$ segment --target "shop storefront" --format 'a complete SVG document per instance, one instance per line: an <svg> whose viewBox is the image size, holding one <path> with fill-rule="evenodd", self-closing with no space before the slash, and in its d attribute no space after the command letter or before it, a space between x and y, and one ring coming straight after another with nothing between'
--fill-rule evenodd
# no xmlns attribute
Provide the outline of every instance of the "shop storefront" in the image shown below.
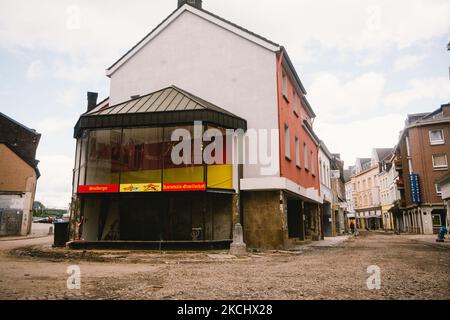
<svg viewBox="0 0 450 320"><path fill-rule="evenodd" d="M77 141L76 162L74 173L74 205L71 229L72 240L99 241L215 241L232 239L233 198L238 192L237 179L240 167L232 165L232 141L228 129L246 129L245 121L206 103L195 100L184 92L169 88L161 92L130 101L122 105L95 110L82 116L75 129ZM160 112L163 99L152 97L166 95L185 103L182 109Z"/></svg>

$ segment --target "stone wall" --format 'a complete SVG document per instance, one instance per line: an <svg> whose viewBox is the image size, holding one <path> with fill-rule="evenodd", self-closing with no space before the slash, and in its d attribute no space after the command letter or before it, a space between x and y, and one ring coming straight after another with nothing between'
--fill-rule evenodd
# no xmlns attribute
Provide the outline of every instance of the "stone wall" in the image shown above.
<svg viewBox="0 0 450 320"><path fill-rule="evenodd" d="M245 192L241 193L243 210L244 234L244 240L249 248L270 249L284 249L288 242L287 235L287 220L283 204L280 204L281 191L256 191L254 192Z"/></svg>

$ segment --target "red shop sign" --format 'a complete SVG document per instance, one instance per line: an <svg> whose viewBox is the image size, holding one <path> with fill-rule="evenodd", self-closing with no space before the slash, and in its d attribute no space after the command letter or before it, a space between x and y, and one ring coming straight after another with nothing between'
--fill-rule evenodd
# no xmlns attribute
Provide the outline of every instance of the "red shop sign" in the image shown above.
<svg viewBox="0 0 450 320"><path fill-rule="evenodd" d="M93 185L79 186L78 189L78 193L84 194L101 193L115 193L119 192L119 185L117 184L111 184L109 185Z"/></svg>
<svg viewBox="0 0 450 320"><path fill-rule="evenodd" d="M206 191L206 183L204 182L199 182L197 183L164 183L163 187L163 191L166 192L188 191Z"/></svg>

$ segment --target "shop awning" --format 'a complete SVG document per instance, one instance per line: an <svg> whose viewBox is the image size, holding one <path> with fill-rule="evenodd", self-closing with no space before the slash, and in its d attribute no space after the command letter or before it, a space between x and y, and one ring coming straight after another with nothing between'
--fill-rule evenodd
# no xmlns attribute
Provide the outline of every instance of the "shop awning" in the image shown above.
<svg viewBox="0 0 450 320"><path fill-rule="evenodd" d="M142 126L191 124L195 121L201 121L232 129L247 129L247 121L215 105L177 87L172 86L167 88L136 98L114 106L107 105L103 108L95 108L93 112L87 113L81 116L75 127L74 134L75 138L79 137L83 129L89 129Z"/></svg>

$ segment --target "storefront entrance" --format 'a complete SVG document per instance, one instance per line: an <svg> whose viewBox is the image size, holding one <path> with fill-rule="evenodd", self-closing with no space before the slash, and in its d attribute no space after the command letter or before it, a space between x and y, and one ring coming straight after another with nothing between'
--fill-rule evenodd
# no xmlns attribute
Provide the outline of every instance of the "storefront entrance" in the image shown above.
<svg viewBox="0 0 450 320"><path fill-rule="evenodd" d="M99 195L85 196L83 200L83 213L82 238L87 241L207 241L232 239L232 194L222 194L194 192L185 192L183 193L161 193L122 195Z"/></svg>

